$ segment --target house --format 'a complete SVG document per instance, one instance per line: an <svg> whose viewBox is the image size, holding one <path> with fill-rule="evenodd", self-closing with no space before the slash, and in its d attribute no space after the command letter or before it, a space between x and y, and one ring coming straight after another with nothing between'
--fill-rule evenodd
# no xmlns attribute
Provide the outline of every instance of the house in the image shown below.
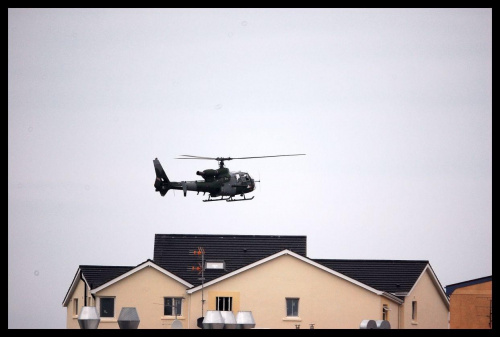
<svg viewBox="0 0 500 337"><path fill-rule="evenodd" d="M63 306L67 308L67 328L79 328L78 316L83 306L96 306L100 316L99 329L119 329L117 321L121 308L135 307L140 319L139 329L167 329L181 325L186 329L199 329L199 325L208 310L232 311L236 316L239 311L251 311L255 321L255 328L288 329L306 328L327 329L359 329L362 321L369 320L386 320L392 329L448 329L449 301L429 262L424 260L354 260L312 259L307 256L307 236L155 234L154 257L134 266L108 266L80 265L63 301Z"/></svg>
<svg viewBox="0 0 500 337"><path fill-rule="evenodd" d="M446 286L446 293L449 298L450 306L450 329L492 329L492 276L488 276L453 284Z"/></svg>

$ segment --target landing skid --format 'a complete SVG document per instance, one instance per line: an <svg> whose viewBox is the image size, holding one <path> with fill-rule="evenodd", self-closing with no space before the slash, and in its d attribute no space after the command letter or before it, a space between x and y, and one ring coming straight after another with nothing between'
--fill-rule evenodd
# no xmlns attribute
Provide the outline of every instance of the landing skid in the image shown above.
<svg viewBox="0 0 500 337"><path fill-rule="evenodd" d="M210 197L207 199L202 201L204 202L219 201L223 201L229 199L229 198L224 199L222 196L220 199L211 199Z"/></svg>
<svg viewBox="0 0 500 337"><path fill-rule="evenodd" d="M246 197L238 199L234 199L231 197L228 199L225 200L229 202L238 201L248 201L253 199L254 197L253 195L252 197L247 199Z"/></svg>
<svg viewBox="0 0 500 337"><path fill-rule="evenodd" d="M244 196L243 198L237 199L233 199L233 197L224 198L222 197L219 199L212 199L209 197L208 199L204 200L203 201L203 202L220 201L225 201L229 202L238 201L248 201L253 199L254 197L253 195L251 198L247 198Z"/></svg>

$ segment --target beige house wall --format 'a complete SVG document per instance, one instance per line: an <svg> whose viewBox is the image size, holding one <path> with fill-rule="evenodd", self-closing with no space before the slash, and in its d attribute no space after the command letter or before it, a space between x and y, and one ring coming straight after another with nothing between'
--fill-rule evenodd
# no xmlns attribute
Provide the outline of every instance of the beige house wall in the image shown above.
<svg viewBox="0 0 500 337"><path fill-rule="evenodd" d="M407 296L403 305L402 314L404 314L404 319L402 328L409 329L449 329L448 318L449 309L445 301L441 299L442 297L438 290L440 286L435 284L435 282L430 270L426 268L426 271L421 275L420 279L416 282L415 286ZM412 301L416 301L417 310L415 320L412 319Z"/></svg>
<svg viewBox="0 0 500 337"><path fill-rule="evenodd" d="M252 311L257 328L288 329L294 329L300 324L300 329L309 329L312 323L316 329L358 329L363 319L382 320L382 301L389 304L393 311L397 309L397 304L370 291L289 255L283 255L277 258L217 283L204 288L204 313L208 310L215 310L215 296L226 296L227 292L232 292L236 295L232 313L236 315L238 311ZM190 327L196 327L196 319L201 316L201 289L190 296L191 307L194 314L189 321ZM286 318L286 297L299 298L299 318ZM390 323L397 325L397 315L392 315Z"/></svg>
<svg viewBox="0 0 500 337"><path fill-rule="evenodd" d="M400 325L400 318L402 317L400 314L400 308L402 308L402 305L401 305L381 296L381 308L382 308L384 304L388 306L389 309L386 320L390 323L391 329L397 329L401 328ZM382 312L380 312L380 318L376 318L375 320L381 320L382 318Z"/></svg>
<svg viewBox="0 0 500 337"><path fill-rule="evenodd" d="M77 285L68 304L67 309L66 327L69 329L79 329L80 327L78 321L78 315L81 311L84 305L85 289L85 284L81 279ZM79 310L75 311L75 300L78 300L78 309ZM90 297L90 292L88 289L87 293Z"/></svg>
<svg viewBox="0 0 500 337"><path fill-rule="evenodd" d="M119 329L118 320L122 307L135 307L138 313L140 321L138 329L144 328L153 329L169 329L176 316L163 316L164 301L164 297L182 297L186 298L186 287L182 284L152 267L146 267L111 285L96 293L97 307L99 309L99 297L115 297L114 318L101 318L98 329ZM79 329L78 317L70 315L71 309L71 303L68 307L68 318L67 327ZM185 316L177 316L177 319L181 321L185 327L186 316L189 311L188 302L184 300L182 311ZM81 280L74 294L83 294L83 283Z"/></svg>
<svg viewBox="0 0 500 337"><path fill-rule="evenodd" d="M169 328L175 318L171 316L163 316L164 310L164 297L186 297L186 287L182 284L152 267L147 267L134 273L128 277L96 293L96 297L115 296L115 316L113 319L101 318L99 329L114 328L119 328L117 321L122 307L136 307L139 315L140 323L138 328L161 329ZM189 312L189 308L184 300L183 314ZM185 320L185 316L179 316L176 318L182 322Z"/></svg>

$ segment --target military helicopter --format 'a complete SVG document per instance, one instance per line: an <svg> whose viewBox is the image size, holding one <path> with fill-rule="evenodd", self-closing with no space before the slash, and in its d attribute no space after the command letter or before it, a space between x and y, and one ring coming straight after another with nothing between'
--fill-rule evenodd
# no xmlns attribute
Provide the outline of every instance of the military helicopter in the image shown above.
<svg viewBox="0 0 500 337"><path fill-rule="evenodd" d="M208 169L196 172L197 175L201 176L204 180L174 182L169 180L157 157L153 161L156 174L156 179L154 183L155 191L160 193L163 197L171 189L178 190L182 190L185 198L188 191L196 191L198 195L200 192L209 193L208 199L203 200L204 202L213 201L225 201L229 202L236 201L246 201L251 200L255 197L246 198L245 194L249 193L255 190L255 182L258 182L251 177L247 172L238 171L234 172L230 172L228 168L223 165L225 161L237 159L248 159L306 155L304 154L290 154L286 155L278 155L251 157L237 157L233 158L229 157L206 157L187 155L180 155L184 158L174 158L177 159L198 159L215 160L219 162L219 169ZM243 197L235 199L237 195Z"/></svg>

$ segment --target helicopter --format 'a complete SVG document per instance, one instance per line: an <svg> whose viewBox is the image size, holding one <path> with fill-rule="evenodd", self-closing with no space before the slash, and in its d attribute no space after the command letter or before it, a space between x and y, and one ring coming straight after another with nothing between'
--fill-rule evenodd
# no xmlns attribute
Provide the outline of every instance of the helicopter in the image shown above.
<svg viewBox="0 0 500 337"><path fill-rule="evenodd" d="M279 155L248 157L206 157L187 155L179 155L183 157L174 159L196 159L215 160L219 162L219 169L206 169L202 171L197 171L196 174L202 177L204 180L173 182L169 180L157 157L153 161L154 167L156 174L156 178L154 183L155 191L160 193L163 198L170 189L177 190L182 190L185 198L188 191L195 191L198 195L200 192L209 193L208 198L203 200L204 202L215 201L225 201L229 202L236 201L247 201L251 200L255 197L246 198L246 194L254 191L256 187L255 182L260 182L253 179L248 172L236 171L230 171L224 164L225 161L237 159L248 159L278 157L289 156L300 156L306 154L289 154L285 155ZM242 198L234 198L237 194Z"/></svg>

